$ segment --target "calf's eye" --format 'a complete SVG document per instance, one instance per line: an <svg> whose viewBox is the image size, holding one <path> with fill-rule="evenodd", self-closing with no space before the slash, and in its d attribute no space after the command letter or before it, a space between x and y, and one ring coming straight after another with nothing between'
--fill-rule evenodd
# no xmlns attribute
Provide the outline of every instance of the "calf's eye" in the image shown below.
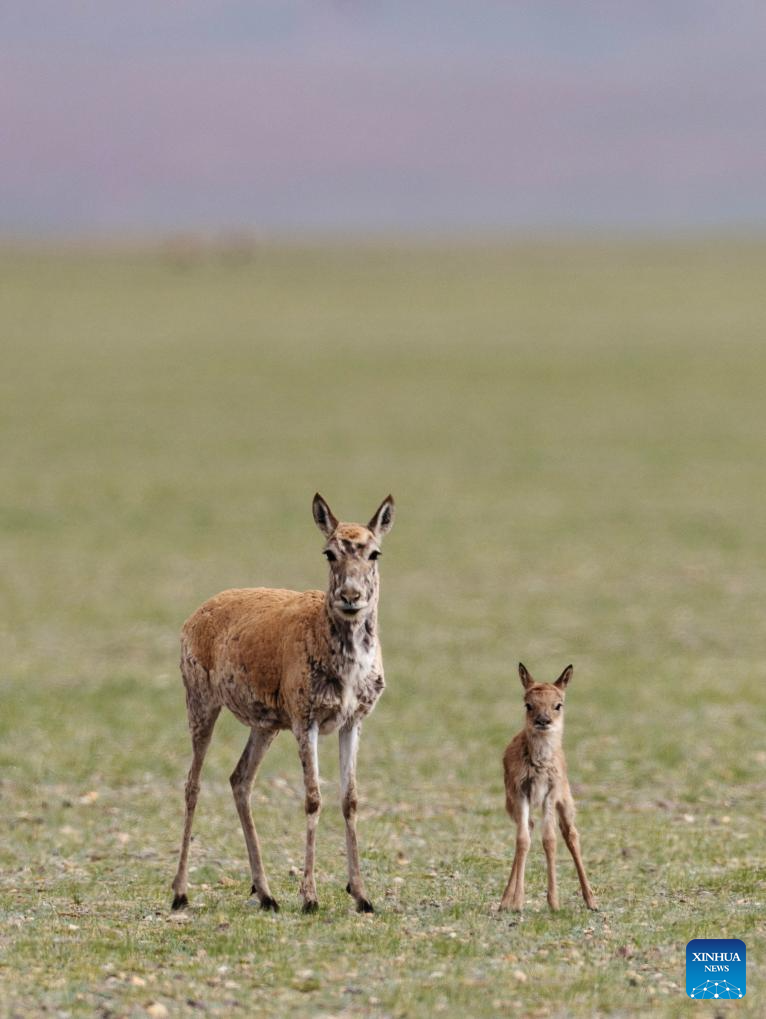
<svg viewBox="0 0 766 1019"><path fill-rule="evenodd" d="M555 708L558 711L560 711L562 707L562 704L560 703L556 705Z"/></svg>
<svg viewBox="0 0 766 1019"><path fill-rule="evenodd" d="M334 552L328 549L323 552L326 558L330 562L336 562L337 558Z"/></svg>
<svg viewBox="0 0 766 1019"><path fill-rule="evenodd" d="M532 710L532 705L528 703L525 703L525 707L528 712Z"/></svg>
<svg viewBox="0 0 766 1019"><path fill-rule="evenodd" d="M376 560L381 556L381 552L377 550L373 550L370 554L368 558L372 561Z"/></svg>

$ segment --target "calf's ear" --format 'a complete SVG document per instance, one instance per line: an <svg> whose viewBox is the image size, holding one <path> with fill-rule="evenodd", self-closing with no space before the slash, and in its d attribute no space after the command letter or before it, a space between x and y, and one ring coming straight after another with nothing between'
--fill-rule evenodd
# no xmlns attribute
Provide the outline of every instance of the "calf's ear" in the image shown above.
<svg viewBox="0 0 766 1019"><path fill-rule="evenodd" d="M521 682L525 690L534 685L534 681L524 665L520 661L518 668Z"/></svg>
<svg viewBox="0 0 766 1019"><path fill-rule="evenodd" d="M565 690L571 680L573 672L573 667L570 663L562 673L560 677L555 681L554 685L561 690Z"/></svg>

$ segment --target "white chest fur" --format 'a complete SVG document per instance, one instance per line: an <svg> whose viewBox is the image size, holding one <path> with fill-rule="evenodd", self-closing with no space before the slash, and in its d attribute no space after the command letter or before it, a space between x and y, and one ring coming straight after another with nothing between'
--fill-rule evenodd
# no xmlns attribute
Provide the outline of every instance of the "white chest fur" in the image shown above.
<svg viewBox="0 0 766 1019"><path fill-rule="evenodd" d="M326 669L318 668L313 690L313 714L319 724L319 731L324 734L331 732L356 717L362 717L369 713L383 688L383 676L379 676L377 642L362 632L338 649Z"/></svg>
<svg viewBox="0 0 766 1019"><path fill-rule="evenodd" d="M354 644L354 651L353 656L344 661L340 676L342 683L342 693L341 714L344 719L353 716L357 709L359 694L364 683L368 678L375 665L377 649L376 642L372 641L366 644L360 639L355 639Z"/></svg>

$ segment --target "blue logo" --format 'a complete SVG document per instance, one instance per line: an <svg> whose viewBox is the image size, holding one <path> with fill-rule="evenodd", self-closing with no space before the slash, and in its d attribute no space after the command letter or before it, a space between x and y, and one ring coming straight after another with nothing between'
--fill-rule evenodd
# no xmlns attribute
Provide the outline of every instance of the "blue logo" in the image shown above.
<svg viewBox="0 0 766 1019"><path fill-rule="evenodd" d="M744 997L746 992L746 946L741 939L694 939L687 944L686 953L686 990L689 997L695 999L739 999Z"/></svg>

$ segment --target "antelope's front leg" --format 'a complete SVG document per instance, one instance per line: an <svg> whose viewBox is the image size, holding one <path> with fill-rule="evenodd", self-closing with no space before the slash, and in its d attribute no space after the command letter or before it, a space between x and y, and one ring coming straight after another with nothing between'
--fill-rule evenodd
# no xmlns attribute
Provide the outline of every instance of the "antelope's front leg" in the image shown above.
<svg viewBox="0 0 766 1019"><path fill-rule="evenodd" d="M358 912L374 912L373 906L366 896L360 869L356 825L357 804L356 765L360 728L360 723L350 722L339 730L340 777L342 810L345 822L348 874L347 891L355 898Z"/></svg>
<svg viewBox="0 0 766 1019"><path fill-rule="evenodd" d="M524 903L524 881L526 860L531 842L529 811L529 799L522 798L513 806L513 819L517 825L516 848L509 880L502 897L499 908L501 911L510 908L516 911L522 911Z"/></svg>
<svg viewBox="0 0 766 1019"><path fill-rule="evenodd" d="M300 889L303 900L303 913L315 912L318 908L318 904L314 874L316 834L321 808L321 796L319 786L318 755L318 725L314 721L307 730L300 731L297 735L300 758L303 770L305 797L305 808L307 825L305 858L303 878Z"/></svg>
<svg viewBox="0 0 766 1019"><path fill-rule="evenodd" d="M547 899L549 907L553 912L559 909L556 872L556 831L554 807L551 794L545 799L542 829L542 839L547 865Z"/></svg>

